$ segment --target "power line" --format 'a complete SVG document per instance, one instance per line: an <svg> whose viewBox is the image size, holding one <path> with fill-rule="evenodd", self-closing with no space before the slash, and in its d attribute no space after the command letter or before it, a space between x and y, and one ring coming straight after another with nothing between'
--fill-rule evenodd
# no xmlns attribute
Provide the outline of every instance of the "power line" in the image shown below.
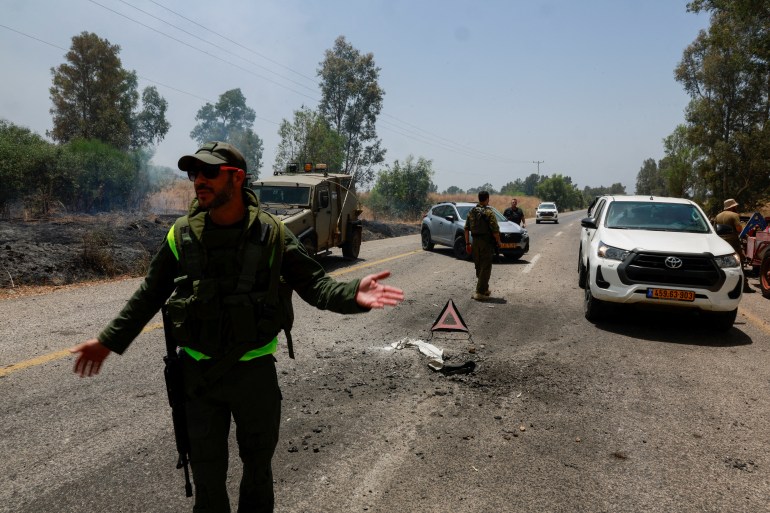
<svg viewBox="0 0 770 513"><path fill-rule="evenodd" d="M152 27L104 5L94 0L88 0L88 1L124 18L140 25L167 38L220 61L253 75L306 98L317 101L317 99L279 83L274 80L264 76L237 64L222 58L221 56L212 54L212 53L192 45Z"/></svg>
<svg viewBox="0 0 770 513"><path fill-rule="evenodd" d="M306 89L315 92L315 90L302 83L281 75L257 63L234 54L227 49L201 38L197 35L158 17L140 8L135 6L124 0L117 0L122 3L158 21L188 35L200 41L208 44L216 48L241 59L248 63L258 67L281 78ZM182 18L195 24L192 20L182 17ZM224 37L223 38L235 44L238 44ZM222 37L212 31L208 30L221 38Z"/></svg>
<svg viewBox="0 0 770 513"><path fill-rule="evenodd" d="M382 114L382 117L387 117L397 122L417 130L432 138L440 140L449 145L444 147L456 152L458 147L474 155L466 154L475 158L491 159L511 163L526 163L530 161L512 159L481 151L432 133L408 122L387 114ZM309 80L313 79L238 42L206 27L187 17L169 8L154 0L150 0L153 4L214 35L283 68ZM284 79L309 89L304 85L287 78L251 61L238 56L222 47L203 39L199 36L183 29L132 5L125 0L117 0L122 3L144 13L160 22L185 33L197 40L215 47L229 54L233 55L270 72ZM122 16L143 26L199 51L203 51L207 56L211 54L165 34L104 6L93 0L88 0L93 3ZM320 103L318 98L305 95L271 80L275 84ZM401 128L407 132L415 133L407 129ZM420 138L412 137L419 142ZM232 64L241 69L242 67Z"/></svg>
<svg viewBox="0 0 770 513"><path fill-rule="evenodd" d="M396 125L388 127L386 121L381 118L383 128L406 138L472 158L487 161L495 161L509 163L524 163L529 161L512 159L481 151L471 147L432 133L408 122L387 114L382 114L382 117L391 119L395 122L411 128L406 128ZM187 47L216 59L308 99L318 102L318 98L302 93L262 75L205 50L174 37L93 0L88 1L100 7ZM282 78L306 88L311 89L304 85L282 76L258 64L234 54L227 49L205 40L196 35L151 14L123 0L118 1L151 17L164 24L181 31L195 39L261 68ZM193 24L216 35L221 38L292 72L309 79L307 76L209 29L153 0L149 1ZM210 103L214 102L195 94L143 76L139 77L143 79L169 89ZM0 26L24 36L62 50L67 51L67 49L3 25ZM280 125L280 123L256 116L260 119L275 125Z"/></svg>

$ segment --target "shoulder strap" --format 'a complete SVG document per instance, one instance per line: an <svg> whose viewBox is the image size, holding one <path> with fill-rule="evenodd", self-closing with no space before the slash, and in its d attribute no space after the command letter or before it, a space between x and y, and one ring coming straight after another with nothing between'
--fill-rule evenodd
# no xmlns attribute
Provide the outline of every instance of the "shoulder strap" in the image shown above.
<svg viewBox="0 0 770 513"><path fill-rule="evenodd" d="M184 279L189 278L196 279L201 277L203 273L204 256L200 242L193 239L197 239L190 225L190 221L189 216L182 216L175 223L175 230L178 230L174 237L179 241L178 252L178 257L182 270L186 274L178 279Z"/></svg>

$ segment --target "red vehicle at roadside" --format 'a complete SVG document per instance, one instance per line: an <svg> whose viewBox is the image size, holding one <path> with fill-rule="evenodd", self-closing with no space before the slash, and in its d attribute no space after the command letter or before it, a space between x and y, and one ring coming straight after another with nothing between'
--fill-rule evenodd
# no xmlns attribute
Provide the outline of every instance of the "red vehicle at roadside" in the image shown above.
<svg viewBox="0 0 770 513"><path fill-rule="evenodd" d="M770 298L770 222L765 218L756 213L751 218L747 224L741 236L745 235L746 245L746 260L752 265L754 270L758 270L759 274L759 282L762 293L764 297Z"/></svg>

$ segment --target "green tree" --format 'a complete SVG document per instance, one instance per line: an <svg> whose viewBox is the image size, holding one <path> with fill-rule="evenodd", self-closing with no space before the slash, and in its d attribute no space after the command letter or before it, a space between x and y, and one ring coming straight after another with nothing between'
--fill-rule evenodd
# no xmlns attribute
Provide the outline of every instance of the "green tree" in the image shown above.
<svg viewBox="0 0 770 513"><path fill-rule="evenodd" d="M66 62L55 68L51 68L52 86L49 90L53 106L50 110L53 117L53 129L48 133L54 140L63 143L76 139L97 139L120 149L134 148L162 140L170 127L165 118L166 103L154 87L145 89L143 94L144 110L139 113L135 112L139 99L136 73L123 68L119 57L120 47L100 38L95 33L83 32L72 38L72 45L66 56Z"/></svg>
<svg viewBox="0 0 770 513"><path fill-rule="evenodd" d="M535 196L536 192L537 186L548 178L535 173L533 173L526 177L523 181L523 191L525 195L530 196Z"/></svg>
<svg viewBox="0 0 770 513"><path fill-rule="evenodd" d="M448 195L465 194L464 190L456 186L449 186L442 194Z"/></svg>
<svg viewBox="0 0 770 513"><path fill-rule="evenodd" d="M666 196L668 195L665 176L660 170L655 160L651 158L645 160L637 175L636 186L636 194L641 195Z"/></svg>
<svg viewBox="0 0 770 513"><path fill-rule="evenodd" d="M142 96L142 101L143 109L132 118L132 136L131 147L134 149L149 147L153 146L161 142L170 129L170 125L166 119L166 114L168 106L167 102L158 92L154 85L144 89Z"/></svg>
<svg viewBox="0 0 770 513"><path fill-rule="evenodd" d="M467 194L476 194L481 191L487 191L491 195L500 193L495 189L493 185L489 183L486 183L478 187L475 187L467 189Z"/></svg>
<svg viewBox="0 0 770 513"><path fill-rule="evenodd" d="M575 185L573 185L571 177L566 177L559 174L555 174L550 177L544 179L536 188L536 194L541 200L555 202L560 210L567 210L576 208L582 206L582 195Z"/></svg>
<svg viewBox="0 0 770 513"><path fill-rule="evenodd" d="M319 112L333 130L343 137L345 144L342 171L351 175L363 187L374 179L374 166L384 161L385 150L381 148L381 142L376 133L376 120L381 111L384 93L378 82L380 68L376 67L372 53L362 54L345 40L345 36L340 36L336 40L333 48L325 51L325 56L317 72L321 81L320 85L322 97L319 106Z"/></svg>
<svg viewBox="0 0 770 513"><path fill-rule="evenodd" d="M685 198L694 196L698 178L694 168L696 157L696 148L690 144L687 138L687 128L683 125L678 125L672 134L664 138L665 157L659 162L659 168L666 182L667 193L672 196Z"/></svg>
<svg viewBox="0 0 770 513"><path fill-rule="evenodd" d="M80 211L89 212L109 211L115 209L126 209L130 204L131 197L137 182L141 180L140 171L131 155L99 140L88 140L78 139L65 144L63 157L72 165L72 176L73 188L71 202L74 208Z"/></svg>
<svg viewBox="0 0 770 513"><path fill-rule="evenodd" d="M502 187L500 191L500 194L512 196L521 196L526 194L524 192L525 188L524 181L520 179L516 179L515 181L509 182Z"/></svg>
<svg viewBox="0 0 770 513"><path fill-rule="evenodd" d="M701 31L693 43L684 50L683 57L674 74L691 98L686 111L688 141L697 148L696 170L714 196L707 200L707 210L718 211L724 198L734 197L748 209L770 196L770 183L767 172L770 161L770 3L756 0L697 0L688 3L688 10L697 13L704 11L711 13L709 30Z"/></svg>
<svg viewBox="0 0 770 513"><path fill-rule="evenodd" d="M597 196L608 195L626 195L626 188L622 183L618 182L608 187L604 186L593 187L585 186L582 192L583 201L582 206L588 206Z"/></svg>
<svg viewBox="0 0 770 513"><path fill-rule="evenodd" d="M236 146L243 154L246 160L249 173L253 179L258 177L262 166L263 146L263 141L252 129L256 116L255 111L246 105L246 98L238 87L221 94L216 104L206 103L198 112L195 119L198 123L190 133L190 137L199 144L211 141L226 141Z"/></svg>
<svg viewBox="0 0 770 513"><path fill-rule="evenodd" d="M301 164L305 162L326 163L330 171L341 171L344 155L345 140L339 134L331 129L325 119L321 117L319 113L304 107L294 112L294 121L283 120L279 128L278 133L281 139L278 145L273 170L279 172L284 171L288 163L295 162Z"/></svg>
<svg viewBox="0 0 770 513"><path fill-rule="evenodd" d="M433 186L431 179L434 173L431 161L421 157L416 160L410 154L403 163L396 161L378 174L377 180L370 194L369 207L378 213L394 217L419 218L430 204L428 194Z"/></svg>
<svg viewBox="0 0 770 513"><path fill-rule="evenodd" d="M55 161L54 157L55 147L37 134L26 128L16 125L5 120L0 120L0 184L0 217L8 217L8 206L11 202L28 198L36 193L47 181L47 176L51 166ZM50 196L44 205L50 204ZM50 187L44 189L51 191Z"/></svg>

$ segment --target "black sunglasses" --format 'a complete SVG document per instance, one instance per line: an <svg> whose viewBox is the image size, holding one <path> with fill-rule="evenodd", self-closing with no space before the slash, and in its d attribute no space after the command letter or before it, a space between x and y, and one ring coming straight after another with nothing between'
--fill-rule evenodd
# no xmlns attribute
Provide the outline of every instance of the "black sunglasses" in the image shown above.
<svg viewBox="0 0 770 513"><path fill-rule="evenodd" d="M189 180L194 182L197 177L198 173L201 173L207 180L215 180L219 175L220 171L227 171L234 172L239 170L241 168L221 165L202 165L187 171Z"/></svg>

